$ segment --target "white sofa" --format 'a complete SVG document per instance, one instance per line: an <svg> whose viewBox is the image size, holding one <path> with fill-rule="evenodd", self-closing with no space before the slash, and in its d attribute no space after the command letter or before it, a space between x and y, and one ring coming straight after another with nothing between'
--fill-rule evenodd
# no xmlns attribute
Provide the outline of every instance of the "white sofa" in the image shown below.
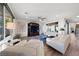
<svg viewBox="0 0 79 59"><path fill-rule="evenodd" d="M11 46L2 51L1 54L3 56L44 56L44 49L43 42L39 40L33 39L27 42L26 40L24 40L17 44L13 46Z"/></svg>
<svg viewBox="0 0 79 59"><path fill-rule="evenodd" d="M58 51L63 54L66 52L68 45L69 47L70 40L69 35L66 35L62 36L54 38L47 38L46 41L47 44L52 47Z"/></svg>

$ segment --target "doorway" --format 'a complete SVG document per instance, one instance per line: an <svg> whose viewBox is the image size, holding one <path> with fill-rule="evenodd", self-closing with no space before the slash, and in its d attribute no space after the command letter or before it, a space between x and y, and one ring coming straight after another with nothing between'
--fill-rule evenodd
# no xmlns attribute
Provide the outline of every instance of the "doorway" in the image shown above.
<svg viewBox="0 0 79 59"><path fill-rule="evenodd" d="M75 30L76 32L75 31L76 36L79 36L79 24L76 24L76 28Z"/></svg>
<svg viewBox="0 0 79 59"><path fill-rule="evenodd" d="M29 23L28 24L28 36L38 36L39 34L39 25L40 24L31 22Z"/></svg>

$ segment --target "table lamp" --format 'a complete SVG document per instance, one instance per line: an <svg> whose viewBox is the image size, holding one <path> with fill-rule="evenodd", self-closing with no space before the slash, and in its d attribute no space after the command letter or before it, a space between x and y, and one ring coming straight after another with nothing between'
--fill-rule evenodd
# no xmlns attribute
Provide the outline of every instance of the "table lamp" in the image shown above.
<svg viewBox="0 0 79 59"><path fill-rule="evenodd" d="M13 33L14 30L12 29L15 29L15 24L11 22L8 22L6 28L10 30L10 34L11 36L14 32Z"/></svg>

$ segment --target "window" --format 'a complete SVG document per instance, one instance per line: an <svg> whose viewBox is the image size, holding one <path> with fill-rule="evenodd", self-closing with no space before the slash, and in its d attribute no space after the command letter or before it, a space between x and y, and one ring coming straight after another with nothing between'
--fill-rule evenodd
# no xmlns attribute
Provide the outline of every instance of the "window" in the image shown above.
<svg viewBox="0 0 79 59"><path fill-rule="evenodd" d="M13 19L14 17L10 9L6 3L0 3L0 40L1 42L4 38L5 40L5 37L9 36L11 32L12 34L13 30L12 33L9 28L8 30L7 27L7 23L9 22L13 22Z"/></svg>
<svg viewBox="0 0 79 59"><path fill-rule="evenodd" d="M1 3L0 5L0 40L1 42L4 38L4 26L3 15L3 7Z"/></svg>
<svg viewBox="0 0 79 59"><path fill-rule="evenodd" d="M11 15L7 8L5 6L5 37L9 36L12 31L9 29L7 29L7 23L12 22L12 20L13 20Z"/></svg>

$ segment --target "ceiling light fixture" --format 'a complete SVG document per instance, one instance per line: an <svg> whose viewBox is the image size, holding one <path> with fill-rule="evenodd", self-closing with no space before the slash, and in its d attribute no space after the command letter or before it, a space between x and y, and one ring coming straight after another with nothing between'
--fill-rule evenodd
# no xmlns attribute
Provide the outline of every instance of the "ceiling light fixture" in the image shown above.
<svg viewBox="0 0 79 59"><path fill-rule="evenodd" d="M37 18L41 21L45 21L43 20L47 18L44 17L39 17Z"/></svg>
<svg viewBox="0 0 79 59"><path fill-rule="evenodd" d="M29 16L28 12L24 12L26 18L29 18Z"/></svg>
<svg viewBox="0 0 79 59"><path fill-rule="evenodd" d="M26 16L28 13L29 12L25 12Z"/></svg>
<svg viewBox="0 0 79 59"><path fill-rule="evenodd" d="M79 16L75 16L78 17L79 17Z"/></svg>

